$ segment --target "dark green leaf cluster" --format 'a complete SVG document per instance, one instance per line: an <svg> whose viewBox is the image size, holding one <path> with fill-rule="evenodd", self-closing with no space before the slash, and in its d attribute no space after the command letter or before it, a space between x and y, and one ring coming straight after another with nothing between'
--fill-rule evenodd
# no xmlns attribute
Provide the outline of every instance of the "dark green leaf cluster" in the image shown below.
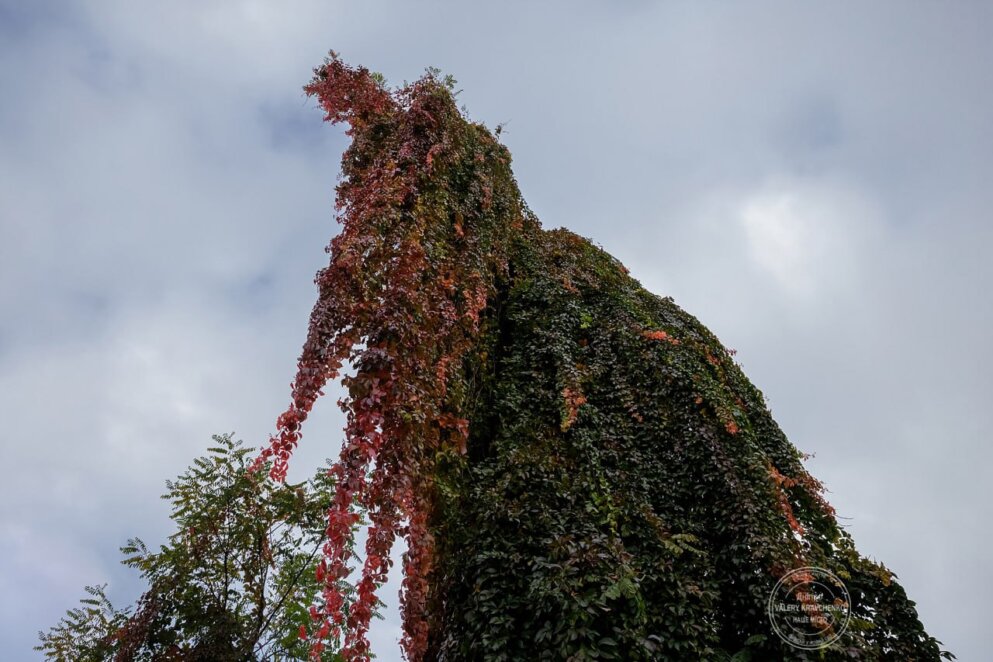
<svg viewBox="0 0 993 662"><path fill-rule="evenodd" d="M424 174L419 199L452 211L437 227L457 229L484 235L514 225L513 241L501 247L478 337L449 386L448 405L471 423L466 454L442 453L438 466L431 525L436 547L430 608L431 636L426 659L804 660L935 660L952 657L922 627L913 605L888 569L860 556L824 498L822 485L803 468L803 457L775 423L760 392L746 378L729 352L703 324L674 304L643 289L617 260L585 239L564 230L544 231L524 204L509 169L508 153L451 149ZM808 652L789 646L773 631L765 608L776 583L787 571L806 566L820 566L843 578L853 598L851 627L829 648ZM447 113L444 140L448 146L488 144L484 127ZM432 251L458 250L458 242L438 242Z"/></svg>
<svg viewBox="0 0 993 662"><path fill-rule="evenodd" d="M489 313L484 340L466 370L477 391L467 404L472 425L467 458L451 458L442 474L436 518L439 631L434 650L441 659L615 659L619 660L778 659L938 660L939 644L925 633L910 602L887 570L859 556L790 443L773 420L759 391L747 380L724 347L702 324L668 300L647 293L614 259L579 236L560 230L522 236L510 264L511 273ZM771 631L765 605L780 574L802 564L826 567L845 579L855 599L856 625L833 647L811 654L789 647Z"/></svg>

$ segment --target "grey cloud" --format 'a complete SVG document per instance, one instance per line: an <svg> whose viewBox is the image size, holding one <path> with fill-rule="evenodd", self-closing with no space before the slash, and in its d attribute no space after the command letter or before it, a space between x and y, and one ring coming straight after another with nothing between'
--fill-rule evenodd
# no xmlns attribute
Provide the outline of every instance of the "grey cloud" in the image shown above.
<svg viewBox="0 0 993 662"><path fill-rule="evenodd" d="M85 584L111 580L123 601L137 588L116 566L116 548L128 535L162 536L168 523L157 494L216 432L235 430L252 445L262 443L284 401L314 293L312 275L325 261L341 132L327 127L299 89L329 47L398 81L414 79L429 64L456 75L471 115L493 126L503 121L522 190L547 227L563 225L596 239L656 293L672 295L731 346L794 443L817 456L810 462L863 549L899 573L929 629L963 660L983 659L981 588L993 582L984 560L992 495L981 474L991 461L984 420L991 396L991 225L993 154L990 7L978 4L856 4L499 3L192 2L153 5L109 0L78 7L0 2L0 243L0 400L9 477L0 488L0 551L13 563L0 577L4 659L29 659L35 630L53 623ZM341 422L331 396L309 424L294 470L302 476L336 449ZM398 659L396 600L375 635L382 660Z"/></svg>

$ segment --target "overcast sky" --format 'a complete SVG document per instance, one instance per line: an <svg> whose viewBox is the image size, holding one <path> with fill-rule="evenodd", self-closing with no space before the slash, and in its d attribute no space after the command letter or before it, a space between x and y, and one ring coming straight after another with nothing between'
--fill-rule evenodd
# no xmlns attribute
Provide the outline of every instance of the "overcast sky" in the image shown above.
<svg viewBox="0 0 993 662"><path fill-rule="evenodd" d="M333 189L344 138L299 90L329 48L400 83L434 65L455 76L472 118L505 129L521 190L546 227L565 226L604 245L652 292L671 296L733 348L794 444L816 456L810 463L863 553L882 561L899 575L929 631L965 661L987 659L991 474L993 271L988 257L993 237L993 4L976 2L822 3L615 2L374 2L205 0L52 2L0 0L0 412L5 469L0 491L0 658L34 660L35 631L52 626L88 584L110 582L110 595L124 605L141 587L119 563L118 547L133 534L157 544L170 531L162 485L208 447L211 433L234 431L252 446L264 442L284 404L315 294L312 281L333 231ZM338 449L341 422L331 393L308 424L290 477L302 478ZM372 634L380 660L398 660L396 598L390 594L391 609Z"/></svg>

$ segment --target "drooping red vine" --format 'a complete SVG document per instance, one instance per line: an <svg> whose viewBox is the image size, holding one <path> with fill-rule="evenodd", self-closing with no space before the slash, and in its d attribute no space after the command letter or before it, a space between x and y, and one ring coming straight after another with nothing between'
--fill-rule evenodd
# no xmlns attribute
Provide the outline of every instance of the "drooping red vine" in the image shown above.
<svg viewBox="0 0 993 662"><path fill-rule="evenodd" d="M314 653L319 654L327 637L344 638L342 653L349 660L369 660L368 626L376 603L376 588L386 580L392 547L399 534L407 538L401 600L404 628L402 646L408 659L421 659L429 631L425 614L432 560L432 540L428 530L433 456L442 451L464 452L469 427L449 389L464 352L470 347L496 276L507 268L502 246L509 228L487 222L499 204L502 217L521 214L515 189L506 199L497 199L487 169L508 167L507 152L486 133L466 122L453 104L451 88L432 71L415 83L391 92L369 70L347 66L333 52L304 91L318 100L330 123L347 123L351 144L344 154L336 207L342 228L329 245L330 263L316 278L319 291L292 389L291 405L277 420L278 431L255 465L272 461L271 477L283 481L303 424L327 382L338 378L346 361L354 371L341 380L349 393L339 404L347 416L344 447L332 471L338 485L328 516L327 539L317 577L324 582L324 608L311 611L316 623ZM356 502L366 508L371 523L355 602L346 610L340 584L352 571L351 541L357 521Z"/></svg>

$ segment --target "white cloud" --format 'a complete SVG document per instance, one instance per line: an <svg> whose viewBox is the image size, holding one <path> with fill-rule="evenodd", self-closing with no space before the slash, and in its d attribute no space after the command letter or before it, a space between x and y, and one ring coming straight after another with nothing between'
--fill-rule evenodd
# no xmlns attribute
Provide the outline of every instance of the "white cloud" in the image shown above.
<svg viewBox="0 0 993 662"><path fill-rule="evenodd" d="M878 214L866 200L852 191L823 182L792 181L776 183L743 199L738 212L750 256L760 269L772 276L778 286L791 295L808 299L825 294L825 290L843 289L859 282L864 276L859 273L865 259L870 259L882 224Z"/></svg>

